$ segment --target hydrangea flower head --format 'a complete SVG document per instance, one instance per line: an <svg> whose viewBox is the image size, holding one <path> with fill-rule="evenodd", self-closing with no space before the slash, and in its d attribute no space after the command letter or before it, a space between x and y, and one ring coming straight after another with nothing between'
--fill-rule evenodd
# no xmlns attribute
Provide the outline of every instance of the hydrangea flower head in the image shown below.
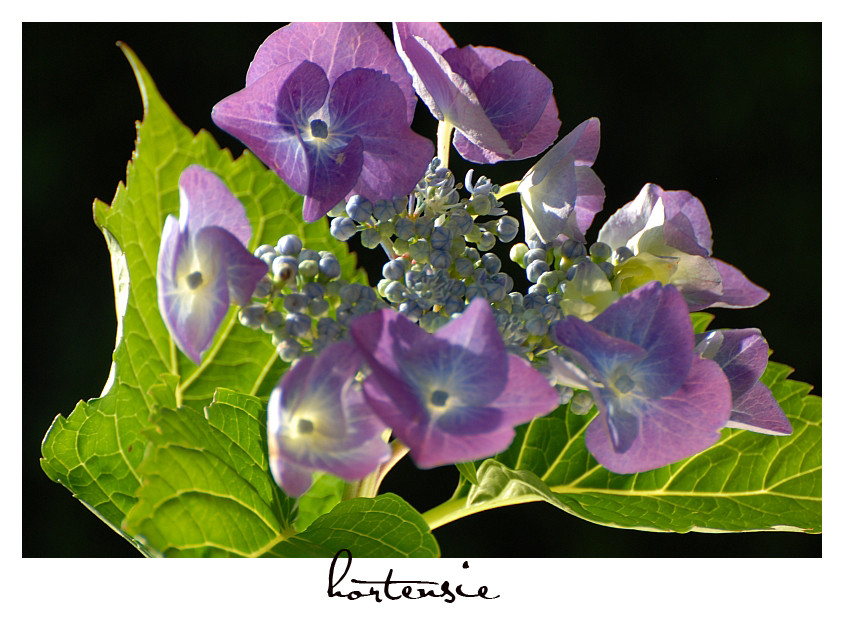
<svg viewBox="0 0 844 624"><path fill-rule="evenodd" d="M157 263L157 287L159 308L166 327L179 349L198 365L201 361L201 355L209 346L232 300L240 304L248 303L257 284L267 271L266 265L246 250L252 230L242 205L217 175L198 165L192 165L184 170L179 179L180 203L180 218L168 214L163 230Z"/></svg>
<svg viewBox="0 0 844 624"><path fill-rule="evenodd" d="M726 427L744 429L759 433L774 435L788 435L792 433L791 423L767 386L759 380L766 368L768 360L768 346L759 329L713 330L696 336L696 352L705 358L713 360L722 368L730 384L732 395L732 411Z"/></svg>
<svg viewBox="0 0 844 624"><path fill-rule="evenodd" d="M313 473L318 471L328 472L349 481L363 479L391 456L390 447L382 437L385 427L374 415L363 397L355 377L362 360L351 342L337 342L326 347L318 357L306 356L297 361L282 378L271 394L268 407L269 457L271 471L277 483L289 496L300 497L311 486Z"/></svg>
<svg viewBox="0 0 844 624"><path fill-rule="evenodd" d="M287 25L270 36L260 47L247 73L246 88L218 102L211 114L215 123L244 143L295 191L305 196L303 215L306 221L316 221L345 199L357 193L373 201L408 194L420 179L433 155L433 143L410 130L415 100L407 74L385 34L374 24L336 23L302 23Z"/></svg>
<svg viewBox="0 0 844 624"><path fill-rule="evenodd" d="M770 293L751 282L735 267L711 257L712 248L711 227L702 203L687 191L666 191L654 184L646 184L635 199L624 206L610 217L599 232L598 240L607 243L614 249L624 246L634 252L634 257L618 265L615 279L622 292L628 292L654 279L677 286L693 312L709 307L740 308L753 307L766 299Z"/></svg>
<svg viewBox="0 0 844 624"><path fill-rule="evenodd" d="M385 309L360 317L351 323L351 334L371 370L363 386L365 396L382 421L393 429L394 435L410 448L410 453L418 467L426 468L483 458L505 450L514 437L514 427L553 410L559 403L558 394L544 377L518 356L508 353L496 326L490 305L483 298L475 298L462 315L430 334L394 310Z"/></svg>
<svg viewBox="0 0 844 624"><path fill-rule="evenodd" d="M526 242L550 243L570 238L580 242L585 242L584 234L603 205L605 194L604 185L590 167L595 163L600 142L600 121L596 118L590 118L579 125L549 150L524 176L518 187L521 200Z"/></svg>
<svg viewBox="0 0 844 624"><path fill-rule="evenodd" d="M560 123L550 80L525 58L496 48L468 46L459 49L446 31L437 23L401 23L394 23L394 38L398 52L412 76L416 91L437 119L448 122L457 129L453 144L463 158L471 162L484 163L530 158L544 151L556 138Z"/></svg>
<svg viewBox="0 0 844 624"><path fill-rule="evenodd" d="M726 377L719 364L695 354L692 328L686 304L676 288L653 282L621 298L588 323L570 315L556 323L553 330L557 340L582 370L581 377L599 408L599 414L587 428L585 439L588 450L606 469L619 473L632 473L654 469L688 457L709 447L719 439L719 430L726 425L731 409L731 391Z"/></svg>

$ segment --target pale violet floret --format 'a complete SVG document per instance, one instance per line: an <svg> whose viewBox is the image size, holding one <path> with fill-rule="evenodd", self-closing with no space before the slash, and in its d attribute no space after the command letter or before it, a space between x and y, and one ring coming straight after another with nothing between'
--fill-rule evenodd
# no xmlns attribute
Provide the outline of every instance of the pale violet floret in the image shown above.
<svg viewBox="0 0 844 624"><path fill-rule="evenodd" d="M585 240L584 235L597 213L602 209L605 196L604 185L591 168L595 161L600 143L600 124L598 118L590 118L579 125L551 148L525 175L518 186L521 201L526 244L548 244L572 239L581 242Z"/></svg>
<svg viewBox="0 0 844 624"><path fill-rule="evenodd" d="M416 23L398 22L393 25L394 40L398 51L413 79L414 88L435 117L452 125L456 130L453 144L463 158L472 162L487 163L528 158L539 154L553 142L559 130L560 124L551 81L525 58L496 48L480 46L458 47L439 23Z"/></svg>
<svg viewBox="0 0 844 624"><path fill-rule="evenodd" d="M720 365L730 383L733 405L727 427L744 429L759 433L774 435L788 435L792 433L792 425L769 388L759 380L767 365L768 359L768 345L757 328L729 330L712 330L695 336L696 342L695 349L702 357L713 360Z"/></svg>
<svg viewBox="0 0 844 624"><path fill-rule="evenodd" d="M290 497L299 497L309 489L315 472L328 472L348 481L359 480L371 473L391 456L391 451L383 436L385 428L365 401L355 378L362 360L351 342L337 342L326 347L318 357L303 356L286 372L270 395L268 411L269 464L275 481Z"/></svg>
<svg viewBox="0 0 844 624"><path fill-rule="evenodd" d="M476 297L461 315L429 333L393 309L384 309L356 319L351 323L351 334L371 371L363 385L366 399L381 419L410 450L411 456L419 467L426 468L484 458L506 449L514 437L514 427L548 413L559 404L558 392L527 361L507 352L489 303Z"/></svg>
<svg viewBox="0 0 844 624"><path fill-rule="evenodd" d="M267 273L267 265L246 250L251 234L251 227L242 205L216 174L198 165L191 165L183 171L179 179L180 211L178 219L171 214L166 218L159 251L156 276L159 308L166 327L178 348L197 364L201 363L202 354L211 344L215 334L232 301L240 305L248 304L258 283Z"/></svg>
<svg viewBox="0 0 844 624"><path fill-rule="evenodd" d="M599 414L588 426L585 436L586 448L608 470L619 473L634 473L658 468L683 459L708 448L718 441L721 429L728 424L732 403L730 385L719 364L695 354L693 332L686 304L676 288L653 282L622 297L589 323L570 315L555 323L552 331L568 360L549 355L560 383L588 389L599 409Z"/></svg>
<svg viewBox="0 0 844 624"><path fill-rule="evenodd" d="M357 193L373 200L410 194L433 155L433 144L410 129L415 101L409 77L388 38L375 24L341 23L293 23L278 30L261 45L247 73L246 87L216 104L211 116L217 125L242 141L295 191L304 196L303 216L306 221L316 221L345 199Z"/></svg>
<svg viewBox="0 0 844 624"><path fill-rule="evenodd" d="M599 232L598 240L619 251L614 286L622 293L631 291L645 283L655 280L675 285L682 294L692 312L709 307L742 308L755 306L768 298L768 292L750 281L736 268L711 256L712 248L711 227L704 208L699 199L685 191L666 191L654 184L646 184L634 200L625 205L610 217Z"/></svg>

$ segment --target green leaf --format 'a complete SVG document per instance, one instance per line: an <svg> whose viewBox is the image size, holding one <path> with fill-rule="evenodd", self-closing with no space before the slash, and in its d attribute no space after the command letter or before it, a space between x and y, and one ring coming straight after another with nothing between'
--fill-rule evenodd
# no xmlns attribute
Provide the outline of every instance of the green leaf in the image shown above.
<svg viewBox="0 0 844 624"><path fill-rule="evenodd" d="M341 501L346 487L346 482L338 477L325 473L315 478L313 484L304 495L298 499L298 514L294 524L297 531L301 532L307 529L316 518L328 512Z"/></svg>
<svg viewBox="0 0 844 624"><path fill-rule="evenodd" d="M198 163L218 174L243 203L253 228L252 249L265 242L274 244L282 234L297 233L307 247L333 251L343 267L343 277L352 281L366 281L345 244L331 237L325 220L306 225L301 218L301 199L248 151L235 160L227 150L221 150L207 131L195 135L179 121L162 98L145 68L127 46L120 44L136 75L144 106L144 120L137 125L136 149L127 168L126 184L119 184L111 205L94 201L94 220L103 233L111 255L118 327L112 368L101 397L79 403L68 418L58 415L43 440L41 466L50 478L62 484L118 531L124 516L136 502L135 492L142 483L138 470L148 439L140 432L150 426L150 417L162 408L189 406L198 411L209 404L217 387L224 386L236 392L266 398L287 366L278 359L267 336L237 324L234 310L230 311L199 368L175 349L158 311L155 275L160 236L166 215L179 213L178 178L187 165Z"/></svg>
<svg viewBox="0 0 844 624"><path fill-rule="evenodd" d="M703 312L694 312L690 314L694 333L696 334L705 332L707 328L714 318L714 314Z"/></svg>
<svg viewBox="0 0 844 624"><path fill-rule="evenodd" d="M405 501L395 494L388 493L372 498L359 498L343 501L326 514L319 517L302 533L278 543L264 556L291 557L332 557L343 548L349 549L355 557L439 557L439 547L427 524L420 514Z"/></svg>
<svg viewBox="0 0 844 624"><path fill-rule="evenodd" d="M467 506L476 506L495 507L504 504L510 504L543 500L562 509L563 507L553 494L546 484L533 473L526 470L513 470L493 459L487 459L482 463L477 472L478 483L470 489L467 498Z"/></svg>
<svg viewBox="0 0 844 624"><path fill-rule="evenodd" d="M471 484L474 485L478 485L478 476L476 467L474 462L465 462L456 464L456 468L457 468L461 477Z"/></svg>
<svg viewBox="0 0 844 624"><path fill-rule="evenodd" d="M695 456L660 469L632 475L613 474L598 464L585 448L584 433L596 410L580 417L566 407L519 427L512 447L494 459L514 471L533 474L548 487L561 506L574 515L607 526L681 532L755 531L774 530L821 532L821 398L809 395L810 385L786 379L793 369L771 362L762 378L792 421L793 433L789 436L769 436L736 429L725 429L718 443ZM424 514L432 527L487 508L511 503L505 495L479 502L471 497L476 489L462 480L451 500ZM538 493L520 491L515 502L548 499Z"/></svg>
<svg viewBox="0 0 844 624"><path fill-rule="evenodd" d="M268 472L266 446L266 428L263 424L264 405L256 399L221 389L204 415L187 405L175 410L163 407L154 417L155 428L145 432L153 442L138 470L144 483L137 493L138 502L124 518L124 530L142 539L149 549L164 556L252 556L262 553L276 541L293 532L289 530L292 501L281 493Z"/></svg>

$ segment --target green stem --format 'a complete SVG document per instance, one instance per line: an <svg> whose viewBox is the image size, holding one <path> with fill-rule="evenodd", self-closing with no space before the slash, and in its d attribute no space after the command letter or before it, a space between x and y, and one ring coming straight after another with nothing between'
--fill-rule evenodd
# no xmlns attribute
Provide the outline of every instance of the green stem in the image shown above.
<svg viewBox="0 0 844 624"><path fill-rule="evenodd" d="M433 530L448 523L470 515L491 509L512 505L544 500L539 495L524 495L502 500L494 499L471 505L467 505L467 497L452 499L446 501L422 514L430 529Z"/></svg>
<svg viewBox="0 0 844 624"><path fill-rule="evenodd" d="M440 166L447 169L449 162L449 155L451 144L451 138L454 127L452 124L447 121L440 121L438 125L437 134L437 156L440 161Z"/></svg>
<svg viewBox="0 0 844 624"><path fill-rule="evenodd" d="M512 194L516 193L518 191L518 187L521 181L515 181L504 185L500 187L499 192L495 194L496 199Z"/></svg>

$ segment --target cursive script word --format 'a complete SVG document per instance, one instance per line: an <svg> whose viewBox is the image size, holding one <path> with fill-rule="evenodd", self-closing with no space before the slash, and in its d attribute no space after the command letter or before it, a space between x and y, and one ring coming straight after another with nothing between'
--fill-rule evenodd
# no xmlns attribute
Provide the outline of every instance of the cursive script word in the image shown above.
<svg viewBox="0 0 844 624"><path fill-rule="evenodd" d="M368 581L351 578L349 582L370 587L368 592L353 590L347 592L341 591L337 588L348 574L352 563L352 555L349 549L341 549L336 553L331 562L329 570L327 595L331 598L336 597L354 600L365 597L374 597L376 602L382 602L382 596L388 600L431 598L443 598L445 603L453 603L458 597L471 598L494 599L500 595L488 596L489 589L484 585L480 585L475 594L465 591L462 584L458 584L452 591L449 580L439 582L419 580L394 580L392 567L388 572L384 580L376 581ZM334 574L339 557L344 554L347 558L344 569L338 579ZM462 567L468 570L468 562L464 561Z"/></svg>

